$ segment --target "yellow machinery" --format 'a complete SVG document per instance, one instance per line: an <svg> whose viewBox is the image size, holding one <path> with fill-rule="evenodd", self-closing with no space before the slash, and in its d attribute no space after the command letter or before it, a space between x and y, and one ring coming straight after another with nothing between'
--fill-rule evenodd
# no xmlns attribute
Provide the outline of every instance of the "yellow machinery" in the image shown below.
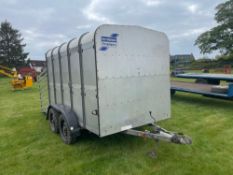
<svg viewBox="0 0 233 175"><path fill-rule="evenodd" d="M8 77L12 78L11 83L11 84L13 88L13 90L21 90L32 86L33 85L33 81L32 77L27 75L28 76L21 77L21 75L17 73L17 71L13 69L11 69L7 67L0 65L0 74L4 75Z"/></svg>

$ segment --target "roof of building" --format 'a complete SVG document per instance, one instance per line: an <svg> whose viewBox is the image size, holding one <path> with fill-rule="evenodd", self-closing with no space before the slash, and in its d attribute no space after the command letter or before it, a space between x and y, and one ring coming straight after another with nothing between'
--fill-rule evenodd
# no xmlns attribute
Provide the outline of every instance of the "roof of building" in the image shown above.
<svg viewBox="0 0 233 175"><path fill-rule="evenodd" d="M31 66L36 67L44 67L46 65L46 61L42 60L30 60L30 62Z"/></svg>
<svg viewBox="0 0 233 175"><path fill-rule="evenodd" d="M195 58L193 54L192 53L190 54L183 54L171 55L170 58L171 60L180 59L189 59L194 60Z"/></svg>

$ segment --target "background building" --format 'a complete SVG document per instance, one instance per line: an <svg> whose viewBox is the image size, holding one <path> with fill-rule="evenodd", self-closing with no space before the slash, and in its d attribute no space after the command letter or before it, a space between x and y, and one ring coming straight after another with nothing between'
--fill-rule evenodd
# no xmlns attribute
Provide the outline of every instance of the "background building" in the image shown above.
<svg viewBox="0 0 233 175"><path fill-rule="evenodd" d="M42 72L46 65L46 62L42 60L30 60L29 63L30 67L32 68L38 73Z"/></svg>
<svg viewBox="0 0 233 175"><path fill-rule="evenodd" d="M176 66L185 66L193 62L195 59L194 55L192 53L190 54L183 54L171 55L170 57L170 61L171 65Z"/></svg>

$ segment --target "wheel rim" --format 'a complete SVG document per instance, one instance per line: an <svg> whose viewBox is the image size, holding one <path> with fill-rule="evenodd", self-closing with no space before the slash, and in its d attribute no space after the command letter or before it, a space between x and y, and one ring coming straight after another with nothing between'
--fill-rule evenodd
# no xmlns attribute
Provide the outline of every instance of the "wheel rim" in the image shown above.
<svg viewBox="0 0 233 175"><path fill-rule="evenodd" d="M50 126L53 132L55 129L55 119L53 114L51 113L49 117L49 120Z"/></svg>
<svg viewBox="0 0 233 175"><path fill-rule="evenodd" d="M62 136L63 136L66 141L69 136L69 131L67 123L63 120L62 120L61 124L61 128Z"/></svg>
<svg viewBox="0 0 233 175"><path fill-rule="evenodd" d="M67 137L68 135L68 130L67 125L65 121L63 121L62 131L64 136Z"/></svg>
<svg viewBox="0 0 233 175"><path fill-rule="evenodd" d="M59 129L61 138L65 144L71 144L75 142L76 141L76 137L79 136L79 131L77 131L74 133L72 133L72 130L71 132L69 124L66 120L65 117L61 114L60 113L59 120Z"/></svg>

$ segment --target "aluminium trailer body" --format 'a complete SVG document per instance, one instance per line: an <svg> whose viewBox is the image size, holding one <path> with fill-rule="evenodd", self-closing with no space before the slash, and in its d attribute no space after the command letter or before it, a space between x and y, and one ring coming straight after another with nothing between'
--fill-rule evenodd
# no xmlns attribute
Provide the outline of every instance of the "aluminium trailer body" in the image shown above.
<svg viewBox="0 0 233 175"><path fill-rule="evenodd" d="M130 129L153 123L158 120L166 119L170 117L170 89L169 66L169 43L167 37L164 33L137 26L111 25L101 25L93 32L85 33L78 38L73 39L50 50L46 53L48 80L49 103L47 115L51 125L51 129L55 132L59 131L65 143L73 142L70 137L79 135L81 129L85 129L101 137L125 131L129 134L134 135L146 134L144 132L140 133ZM167 135L165 139L174 139L176 143L178 137L173 138L174 134L168 132L163 130ZM160 137L161 128L156 127L158 138Z"/></svg>

